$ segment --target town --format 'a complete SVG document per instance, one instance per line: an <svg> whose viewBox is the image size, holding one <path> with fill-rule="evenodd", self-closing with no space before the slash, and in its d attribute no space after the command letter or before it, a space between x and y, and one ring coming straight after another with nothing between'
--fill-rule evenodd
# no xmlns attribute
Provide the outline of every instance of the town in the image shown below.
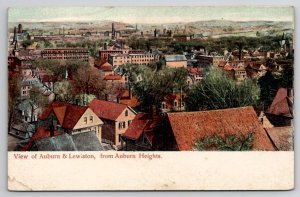
<svg viewBox="0 0 300 197"><path fill-rule="evenodd" d="M23 23L9 24L8 51L9 101L8 106L8 151L252 151L293 151L293 77L294 57L293 28L291 24L266 22L229 22L223 26L213 20L202 24L187 23L151 25L143 24L130 24L114 21L106 21L102 24L89 22L58 23L51 22L38 25Z"/></svg>

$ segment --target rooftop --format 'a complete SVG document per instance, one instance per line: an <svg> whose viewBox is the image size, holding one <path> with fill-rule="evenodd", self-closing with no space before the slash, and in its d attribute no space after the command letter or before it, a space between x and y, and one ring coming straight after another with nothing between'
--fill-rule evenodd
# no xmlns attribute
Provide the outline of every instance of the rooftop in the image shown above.
<svg viewBox="0 0 300 197"><path fill-rule="evenodd" d="M183 55L165 55L165 59L167 62L178 61L187 61L186 57Z"/></svg>
<svg viewBox="0 0 300 197"><path fill-rule="evenodd" d="M250 133L254 133L253 146L253 150L274 150L274 148L264 129L262 127L258 121L258 119L253 107L242 107L240 108L233 108L227 109L206 111L188 112L172 113L168 113L168 118L179 150L193 150L197 140L202 139L207 136L212 136L217 135L223 137L230 135L246 135Z"/></svg>

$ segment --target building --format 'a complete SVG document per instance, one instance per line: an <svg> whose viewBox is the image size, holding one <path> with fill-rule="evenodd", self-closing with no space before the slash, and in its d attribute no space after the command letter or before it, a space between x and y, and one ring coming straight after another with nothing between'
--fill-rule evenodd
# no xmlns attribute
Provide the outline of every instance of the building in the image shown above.
<svg viewBox="0 0 300 197"><path fill-rule="evenodd" d="M181 68L179 67L187 68L187 60L185 56L183 55L166 55L165 54L164 59L165 57L166 67L173 68Z"/></svg>
<svg viewBox="0 0 300 197"><path fill-rule="evenodd" d="M289 126L293 125L292 124L293 116L293 100L294 98L292 89L280 88L277 92L277 93L271 105L267 110L265 113L270 122L276 127Z"/></svg>
<svg viewBox="0 0 300 197"><path fill-rule="evenodd" d="M210 65L217 66L221 63L219 62L224 60L224 57L223 56L219 56L205 55L197 54L195 58L198 62L198 66L203 67L212 66Z"/></svg>
<svg viewBox="0 0 300 197"><path fill-rule="evenodd" d="M42 51L41 52L41 57L45 59L64 60L78 60L86 62L88 62L89 58L89 53L87 48L55 48L53 49L45 49Z"/></svg>
<svg viewBox="0 0 300 197"><path fill-rule="evenodd" d="M159 56L155 54L151 53L145 53L143 54L110 54L108 60L109 63L113 66L118 66L128 64L147 65L148 65L159 60Z"/></svg>
<svg viewBox="0 0 300 197"><path fill-rule="evenodd" d="M106 61L108 60L108 56L110 55L117 54L143 54L146 52L142 50L133 50L129 48L127 49L100 49L99 52L100 59L105 59Z"/></svg>
<svg viewBox="0 0 300 197"><path fill-rule="evenodd" d="M103 122L89 107L74 105L68 103L57 101L55 101L48 105L48 106L40 116L39 119L40 119L39 126L44 126L48 128L54 127L55 129L60 131L72 135L92 131L95 133L101 143L102 135L102 128Z"/></svg>
<svg viewBox="0 0 300 197"><path fill-rule="evenodd" d="M161 103L161 110L163 113L173 111L184 111L185 109L185 104L184 100L186 96L186 94L184 93L174 93L172 94L171 94L164 96L163 101Z"/></svg>
<svg viewBox="0 0 300 197"><path fill-rule="evenodd" d="M155 110L152 114L140 113L137 114L128 128L122 136L122 140L126 143L124 147L123 145L123 150L130 151L144 151L159 150L159 144L161 140L160 141L159 131L161 127L162 123L162 117L157 114Z"/></svg>
<svg viewBox="0 0 300 197"><path fill-rule="evenodd" d="M103 80L105 80L109 86L110 85L112 87L125 87L128 81L128 79L127 75L110 74L108 74L104 76Z"/></svg>
<svg viewBox="0 0 300 197"><path fill-rule="evenodd" d="M95 133L91 131L77 134L71 135L67 133L60 133L59 131L55 131L51 132L42 127L32 136L32 137L29 141L22 149L22 151L102 151L104 150Z"/></svg>
<svg viewBox="0 0 300 197"><path fill-rule="evenodd" d="M121 136L126 130L129 126L136 115L136 112L130 107L126 105L118 103L106 101L105 100L93 99L91 103L88 105L101 120L103 120L104 124L102 130L102 142L104 142L112 145L116 149L120 149L121 147Z"/></svg>
<svg viewBox="0 0 300 197"><path fill-rule="evenodd" d="M196 144L198 140L202 140L207 137L213 137L217 136L222 138L223 140L229 136L239 136L240 139L249 138L245 136L252 136L252 150L264 150L271 151L275 150L273 145L266 132L259 122L253 107L242 107L240 108L233 108L218 110L202 111L192 112L170 113L167 114L168 123L166 125L168 133L165 143L167 151L168 150L187 151L196 150ZM206 147L206 150L215 150L216 147L213 145Z"/></svg>

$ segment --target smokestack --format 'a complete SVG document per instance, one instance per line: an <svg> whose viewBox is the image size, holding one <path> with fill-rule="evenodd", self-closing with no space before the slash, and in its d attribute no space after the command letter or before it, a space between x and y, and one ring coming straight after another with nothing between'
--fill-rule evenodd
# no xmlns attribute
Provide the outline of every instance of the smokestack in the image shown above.
<svg viewBox="0 0 300 197"><path fill-rule="evenodd" d="M129 91L128 89L129 93L129 99L132 99L132 90L130 86L129 87Z"/></svg>

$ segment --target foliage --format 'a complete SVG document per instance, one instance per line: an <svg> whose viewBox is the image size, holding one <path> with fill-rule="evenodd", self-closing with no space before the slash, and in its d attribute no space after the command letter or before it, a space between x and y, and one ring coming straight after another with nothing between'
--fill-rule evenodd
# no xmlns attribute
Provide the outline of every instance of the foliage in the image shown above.
<svg viewBox="0 0 300 197"><path fill-rule="evenodd" d="M208 75L199 83L194 86L189 93L185 100L186 106L189 111L208 110L230 108L246 106L255 106L259 98L259 94L260 88L252 81L247 79L241 82L238 82L233 79L225 74L221 69L215 68L211 68Z"/></svg>
<svg viewBox="0 0 300 197"><path fill-rule="evenodd" d="M180 91L180 90L184 91L187 89L187 85L186 81L187 73L186 69L182 68L173 69L170 68L154 69L148 66L134 65L126 65L122 68L125 73L129 74L129 83L138 99L141 104L141 111L148 111L152 105L158 105L162 100L165 95L171 94L175 91Z"/></svg>
<svg viewBox="0 0 300 197"><path fill-rule="evenodd" d="M217 135L211 136L207 136L202 139L198 140L195 145L195 149L201 151L245 151L252 150L253 142L253 133L249 133L246 135L228 135L224 137L219 136Z"/></svg>

